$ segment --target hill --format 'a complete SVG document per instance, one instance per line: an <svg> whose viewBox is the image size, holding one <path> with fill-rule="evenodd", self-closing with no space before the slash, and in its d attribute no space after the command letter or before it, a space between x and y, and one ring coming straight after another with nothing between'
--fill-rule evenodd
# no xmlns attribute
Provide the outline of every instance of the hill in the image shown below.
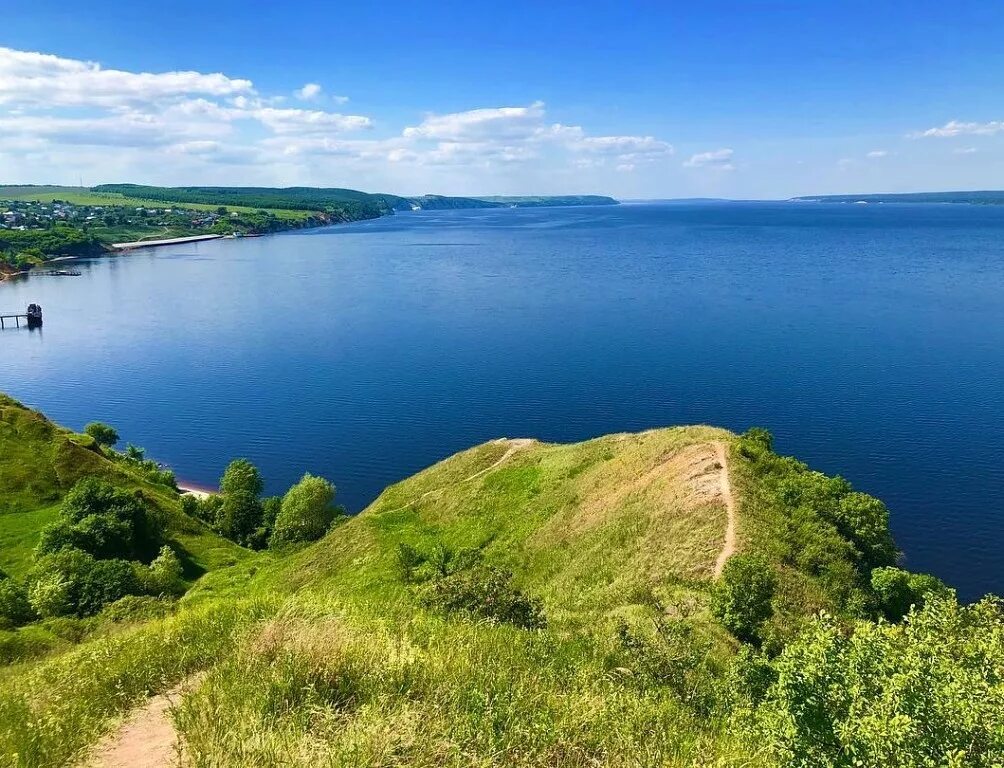
<svg viewBox="0 0 1004 768"><path fill-rule="evenodd" d="M56 519L62 499L77 482L86 477L97 477L130 492L139 492L164 517L167 541L180 555L190 578L194 578L211 569L232 564L246 553L240 548L214 534L203 525L182 512L177 492L170 487L152 482L131 466L108 459L88 435L74 433L49 421L45 416L26 407L6 396L0 394L0 569L14 576L23 576L31 566L31 559L43 528Z"/></svg>
<svg viewBox="0 0 1004 768"><path fill-rule="evenodd" d="M55 766L78 760L123 710L138 704L132 727L109 734L110 743L143 753L130 734L174 728L195 765L568 766L895 765L990 764L1004 756L1003 618L997 602L960 607L936 580L898 571L882 503L773 450L769 434L757 429L740 436L700 425L613 435L567 446L524 439L499 439L454 455L386 489L368 508L308 546L277 547L204 575L171 614L0 676L0 754L17 754L19 765ZM166 690L187 680L175 719L155 721L158 700L143 709L148 693Z"/></svg>

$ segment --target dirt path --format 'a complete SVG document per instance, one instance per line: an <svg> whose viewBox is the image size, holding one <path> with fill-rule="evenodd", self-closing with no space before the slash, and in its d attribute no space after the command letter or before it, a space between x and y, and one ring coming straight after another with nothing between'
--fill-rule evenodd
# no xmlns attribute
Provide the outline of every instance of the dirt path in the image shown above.
<svg viewBox="0 0 1004 768"><path fill-rule="evenodd" d="M489 466L461 480L458 484L468 483L494 470L506 462L516 453L533 445L536 441L532 439L521 438L517 439L501 438L493 442L509 445L508 449L499 459ZM401 511L431 496L444 490L444 488L437 488L426 492L402 506L388 511L392 513Z"/></svg>
<svg viewBox="0 0 1004 768"><path fill-rule="evenodd" d="M727 524L724 545L716 561L714 569L714 578L719 578L726 562L736 551L736 507L729 477L726 448L724 442L714 442L718 462L721 466L719 478L721 496L725 503L727 511Z"/></svg>
<svg viewBox="0 0 1004 768"><path fill-rule="evenodd" d="M165 693L151 698L143 705L135 710L114 730L105 736L95 747L83 764L87 768L167 768L180 765L181 751L178 737L170 713L171 708L177 705L184 694L194 688L202 678L196 676L181 683Z"/></svg>

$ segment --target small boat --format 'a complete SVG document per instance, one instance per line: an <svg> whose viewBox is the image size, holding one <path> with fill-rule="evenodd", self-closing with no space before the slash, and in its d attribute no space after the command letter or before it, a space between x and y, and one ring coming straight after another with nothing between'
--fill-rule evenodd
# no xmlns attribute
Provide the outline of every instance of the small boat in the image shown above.
<svg viewBox="0 0 1004 768"><path fill-rule="evenodd" d="M28 306L26 311L27 323L29 328L38 327L42 327L42 309L40 305L33 303Z"/></svg>

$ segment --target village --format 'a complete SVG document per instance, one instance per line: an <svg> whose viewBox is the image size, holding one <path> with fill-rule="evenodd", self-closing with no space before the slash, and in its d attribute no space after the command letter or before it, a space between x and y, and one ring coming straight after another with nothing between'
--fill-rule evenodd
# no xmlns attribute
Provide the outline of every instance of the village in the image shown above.
<svg viewBox="0 0 1004 768"><path fill-rule="evenodd" d="M70 224L85 231L132 227L144 228L152 227L192 230L208 230L221 222L239 218L239 212L229 212L223 206L214 212L183 208L150 208L142 206L120 205L84 205L58 200L47 202L20 200L0 200L0 228L14 230L44 229L60 223Z"/></svg>

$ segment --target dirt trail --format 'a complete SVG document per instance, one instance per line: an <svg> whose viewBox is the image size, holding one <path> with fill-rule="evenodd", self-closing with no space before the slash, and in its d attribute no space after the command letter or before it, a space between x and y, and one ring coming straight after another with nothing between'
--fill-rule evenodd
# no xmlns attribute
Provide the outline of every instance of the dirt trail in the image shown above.
<svg viewBox="0 0 1004 768"><path fill-rule="evenodd" d="M196 687L201 680L201 676L196 676L181 683L165 693L150 698L147 702L130 713L124 721L97 744L83 764L84 768L166 768L181 765L181 752L179 739L170 715L171 708L177 705L184 694Z"/></svg>
<svg viewBox="0 0 1004 768"><path fill-rule="evenodd" d="M726 562L736 551L736 507L729 477L726 448L724 442L715 442L714 445L718 462L721 466L719 477L721 495L727 510L727 525L724 545L718 556L714 569L714 578L719 578Z"/></svg>
<svg viewBox="0 0 1004 768"><path fill-rule="evenodd" d="M520 439L499 438L493 442L500 444L509 444L508 449L499 459L489 466L459 481L459 484L468 483L494 470L506 462L516 453L529 447L535 443L535 439L518 438ZM398 512L416 504L434 494L442 492L445 488L437 488L426 492L402 506L388 512Z"/></svg>

